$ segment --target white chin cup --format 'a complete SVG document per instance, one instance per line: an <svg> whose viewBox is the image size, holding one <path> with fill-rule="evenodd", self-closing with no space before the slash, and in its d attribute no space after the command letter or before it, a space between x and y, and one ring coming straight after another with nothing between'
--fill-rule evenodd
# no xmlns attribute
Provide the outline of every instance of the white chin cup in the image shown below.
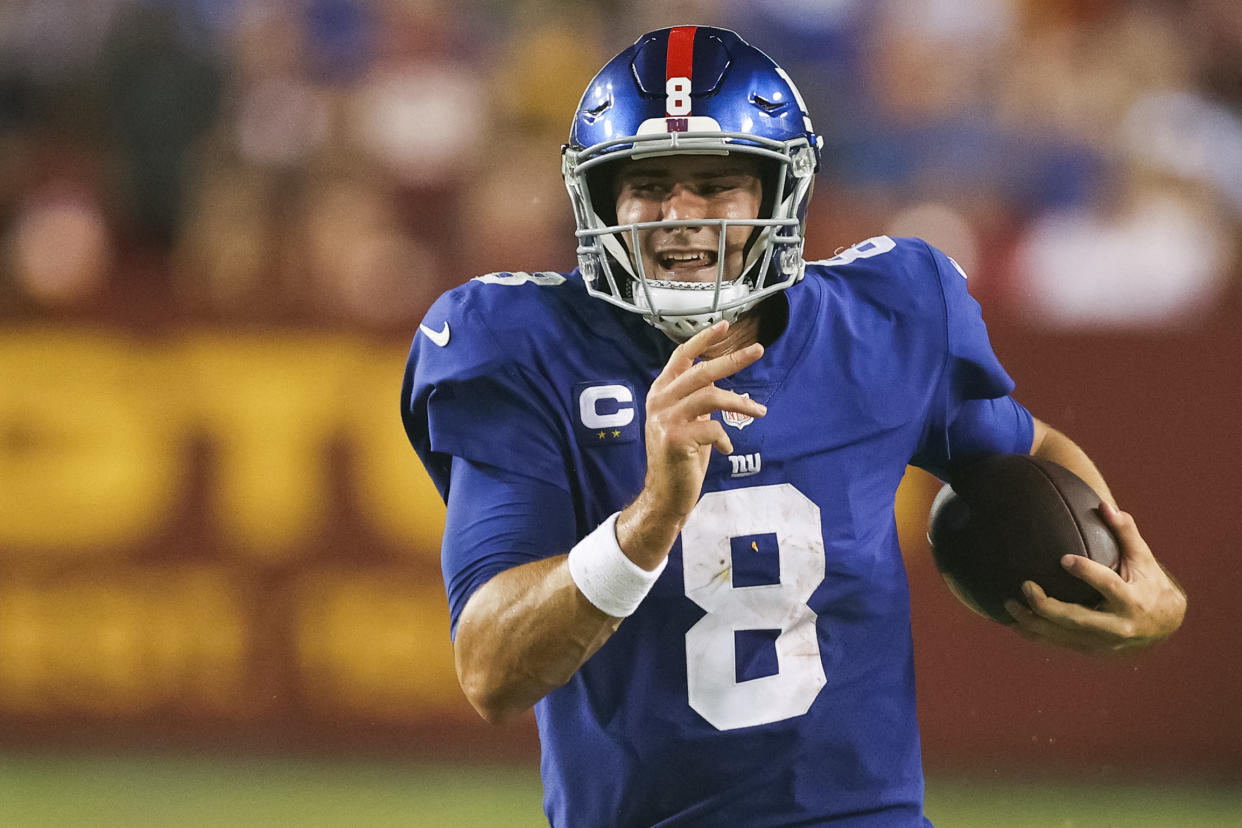
<svg viewBox="0 0 1242 828"><path fill-rule="evenodd" d="M732 323L753 304L741 302L750 292L750 288L741 278L734 282L721 285L717 302L715 282L683 282L660 280L646 280L646 291L641 281L634 284L634 302L648 322L677 342L683 342L721 319L725 319ZM647 303L649 291L651 304ZM712 311L713 303L718 309Z"/></svg>

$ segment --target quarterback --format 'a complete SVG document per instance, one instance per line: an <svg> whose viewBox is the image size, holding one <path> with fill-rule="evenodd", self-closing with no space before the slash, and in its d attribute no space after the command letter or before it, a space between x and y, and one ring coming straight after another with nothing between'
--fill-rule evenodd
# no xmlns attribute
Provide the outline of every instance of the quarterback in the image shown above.
<svg viewBox="0 0 1242 828"><path fill-rule="evenodd" d="M907 585L894 520L895 491L909 463L945 477L956 465L993 452L1030 452L1068 466L1106 497L1105 516L1124 547L1120 574L1083 559L1071 570L1107 596L1099 610L1059 603L1033 585L1026 604L1009 607L1021 635L1097 654L1146 646L1171 634L1180 624L1186 603L1082 450L1016 402L960 268L947 255L917 239L876 236L819 262L803 256L803 230L822 145L794 83L772 60L729 30L684 25L646 34L603 67L581 98L563 154L563 173L577 223L578 267L571 272L493 273L473 279L437 300L413 339L400 405L407 434L448 505L442 556L458 675L468 701L490 722L534 708L541 740L545 812L554 826L925 826Z"/></svg>

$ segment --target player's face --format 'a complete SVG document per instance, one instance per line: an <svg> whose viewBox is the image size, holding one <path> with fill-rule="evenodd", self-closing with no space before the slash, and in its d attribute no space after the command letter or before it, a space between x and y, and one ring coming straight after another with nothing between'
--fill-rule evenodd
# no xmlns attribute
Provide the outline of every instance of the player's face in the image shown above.
<svg viewBox="0 0 1242 828"><path fill-rule="evenodd" d="M707 219L757 219L763 195L757 161L741 155L686 155L656 157L629 162L616 178L617 223L622 224L639 222ZM639 245L647 278L682 281L715 281L717 273L720 227L712 225L667 228L655 228L640 232ZM724 280L732 280L741 275L744 249L753 228L741 226L726 229Z"/></svg>

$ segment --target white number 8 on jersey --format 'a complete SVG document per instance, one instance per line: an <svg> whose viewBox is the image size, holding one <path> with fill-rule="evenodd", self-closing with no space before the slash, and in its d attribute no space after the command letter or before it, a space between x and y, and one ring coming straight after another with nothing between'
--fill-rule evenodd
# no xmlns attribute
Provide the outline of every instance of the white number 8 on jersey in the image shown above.
<svg viewBox="0 0 1242 828"><path fill-rule="evenodd" d="M705 493L682 530L685 592L707 614L686 633L688 696L690 706L717 729L728 730L773 722L805 714L826 682L816 632L816 615L805 603L824 579L826 566L819 507L790 483ZM730 538L774 532L777 537L780 583L734 588ZM736 678L735 631L779 629L775 644L778 666L775 674L738 682Z"/></svg>

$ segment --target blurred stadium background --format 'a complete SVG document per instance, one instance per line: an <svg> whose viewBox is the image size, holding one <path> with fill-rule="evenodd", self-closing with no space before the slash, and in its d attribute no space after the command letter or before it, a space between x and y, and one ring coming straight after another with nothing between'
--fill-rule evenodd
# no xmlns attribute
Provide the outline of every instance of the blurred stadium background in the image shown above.
<svg viewBox="0 0 1242 828"><path fill-rule="evenodd" d="M922 523L937 483L911 472L899 504L912 587L930 813L942 826L1242 825L1242 657L1236 630L1242 441L1237 422L1242 344L1242 18L1235 0L924 0L669 1L470 0L0 0L0 823L7 825L541 825L533 724L488 728L471 713L455 686L437 558L442 507L401 435L396 403L407 341L433 297L479 272L572 268L572 227L557 157L577 97L596 67L646 29L692 21L732 27L789 68L828 144L808 234L810 259L879 233L925 236L964 265L1022 401L1084 444L1192 599L1185 629L1144 660L1097 662L1033 646L961 609L941 585L928 557Z"/></svg>

